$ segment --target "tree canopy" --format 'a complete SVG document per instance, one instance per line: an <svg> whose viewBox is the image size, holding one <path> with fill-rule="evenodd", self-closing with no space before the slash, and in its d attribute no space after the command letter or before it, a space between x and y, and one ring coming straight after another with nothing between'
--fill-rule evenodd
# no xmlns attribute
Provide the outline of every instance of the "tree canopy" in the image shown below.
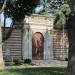
<svg viewBox="0 0 75 75"><path fill-rule="evenodd" d="M44 1L44 9L38 14L49 14L47 13L54 15L54 14L64 2L63 0L62 1L60 0L51 0L47 2Z"/></svg>
<svg viewBox="0 0 75 75"><path fill-rule="evenodd" d="M54 27L54 28L58 29L62 29L66 23L67 20L71 12L71 10L68 4L65 4L61 5L61 6L57 12L55 14Z"/></svg>
<svg viewBox="0 0 75 75"><path fill-rule="evenodd" d="M37 1L35 0L7 0L6 6L4 11L8 18L9 17L10 17L14 20L22 20L25 16L26 15L30 15L33 11L33 10L36 6L37 5Z"/></svg>
<svg viewBox="0 0 75 75"><path fill-rule="evenodd" d="M25 16L25 15L29 15L33 13L33 9L35 8L37 4L37 0L4 0L4 2L3 6L4 4L3 9L5 19L4 17L4 23L3 36L3 41L4 41L10 37L13 27L13 26L16 21L20 22L18 21L23 21L23 20ZM6 33L5 29L6 23L5 25L6 21L6 17L10 17L12 20L13 21L10 27L10 28L6 34L5 31ZM19 26L19 25L18 24L18 26ZM22 24L22 26L23 26L23 25Z"/></svg>

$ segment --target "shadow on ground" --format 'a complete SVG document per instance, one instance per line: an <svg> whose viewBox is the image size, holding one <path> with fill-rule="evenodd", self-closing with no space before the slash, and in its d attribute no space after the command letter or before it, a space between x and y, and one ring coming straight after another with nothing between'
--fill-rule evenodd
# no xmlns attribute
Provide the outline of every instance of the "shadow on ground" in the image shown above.
<svg viewBox="0 0 75 75"><path fill-rule="evenodd" d="M64 75L65 69L67 68L61 68L55 67L57 68L52 68L46 67L48 68L32 68L18 69L12 69L8 70L0 71L0 75Z"/></svg>

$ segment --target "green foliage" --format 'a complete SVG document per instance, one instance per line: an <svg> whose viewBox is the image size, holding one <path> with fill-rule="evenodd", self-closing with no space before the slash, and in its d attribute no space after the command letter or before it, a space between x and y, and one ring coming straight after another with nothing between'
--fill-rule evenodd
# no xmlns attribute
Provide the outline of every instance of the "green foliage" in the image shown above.
<svg viewBox="0 0 75 75"><path fill-rule="evenodd" d="M45 7L43 10L38 13L38 14L45 15L48 13L49 9L48 7Z"/></svg>
<svg viewBox="0 0 75 75"><path fill-rule="evenodd" d="M68 61L68 58L65 58L65 61Z"/></svg>
<svg viewBox="0 0 75 75"><path fill-rule="evenodd" d="M49 11L54 14L59 8L62 4L62 1L60 0L51 0L49 7Z"/></svg>
<svg viewBox="0 0 75 75"><path fill-rule="evenodd" d="M40 14L44 15L49 13L54 15L54 14L59 8L62 4L62 1L58 0L52 0L47 3L45 3L45 7L44 8L39 14Z"/></svg>
<svg viewBox="0 0 75 75"><path fill-rule="evenodd" d="M70 13L71 13L71 10L68 4L65 4L61 6L59 10L61 10L65 16L69 16ZM66 17L66 18L68 18Z"/></svg>
<svg viewBox="0 0 75 75"><path fill-rule="evenodd" d="M26 59L25 58L24 63L29 64L31 64L31 59Z"/></svg>
<svg viewBox="0 0 75 75"><path fill-rule="evenodd" d="M60 29L64 27L64 25L65 25L70 13L71 13L71 10L68 4L63 4L55 14L54 27L56 29Z"/></svg>
<svg viewBox="0 0 75 75"><path fill-rule="evenodd" d="M36 5L36 0L8 0L6 4L5 12L8 17L10 17L15 20L19 20L24 19L25 15L30 15L37 4Z"/></svg>
<svg viewBox="0 0 75 75"><path fill-rule="evenodd" d="M14 65L21 65L22 64L22 60L18 59L16 59L12 62L14 62Z"/></svg>
<svg viewBox="0 0 75 75"><path fill-rule="evenodd" d="M14 62L10 61L6 61L5 64L6 66L10 66L14 65Z"/></svg>
<svg viewBox="0 0 75 75"><path fill-rule="evenodd" d="M66 19L65 16L62 11L59 10L55 15L56 17L54 23L54 28L59 29L61 29L64 25L66 23Z"/></svg>

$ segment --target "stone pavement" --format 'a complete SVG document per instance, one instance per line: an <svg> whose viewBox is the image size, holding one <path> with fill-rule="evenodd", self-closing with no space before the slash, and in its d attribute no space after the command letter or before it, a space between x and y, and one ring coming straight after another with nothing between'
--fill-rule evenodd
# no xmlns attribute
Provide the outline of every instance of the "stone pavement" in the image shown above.
<svg viewBox="0 0 75 75"><path fill-rule="evenodd" d="M44 62L42 62L42 60L41 61L38 61L38 62L36 61L37 62L33 61L34 63L33 63L34 65L28 65L28 66L20 65L20 66L6 66L5 69L22 69L22 68L36 68L36 67L67 67L67 62L65 61L52 60L52 61L48 61L48 62L44 60ZM36 63L36 64L35 64Z"/></svg>
<svg viewBox="0 0 75 75"><path fill-rule="evenodd" d="M33 63L37 65L35 66L44 67L66 67L67 66L67 62L65 61L52 60L50 61L45 60L41 61L43 60L38 61L34 60L33 62L35 62Z"/></svg>

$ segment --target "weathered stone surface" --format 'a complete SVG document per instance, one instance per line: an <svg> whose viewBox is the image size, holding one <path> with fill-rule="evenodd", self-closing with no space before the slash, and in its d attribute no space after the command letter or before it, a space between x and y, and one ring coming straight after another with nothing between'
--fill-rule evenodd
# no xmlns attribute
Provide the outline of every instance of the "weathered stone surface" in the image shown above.
<svg viewBox="0 0 75 75"><path fill-rule="evenodd" d="M22 44L23 44L22 48L23 56L24 59L28 58L32 59L32 39L33 35L37 32L40 32L44 37L44 59L42 60L49 60L49 61L53 59L53 37L51 36L53 36L52 32L53 28L53 19L55 18L51 17L43 16L35 15L31 15L33 16L27 17L25 19L25 23L24 27L23 31L24 29L23 34L23 40Z"/></svg>

